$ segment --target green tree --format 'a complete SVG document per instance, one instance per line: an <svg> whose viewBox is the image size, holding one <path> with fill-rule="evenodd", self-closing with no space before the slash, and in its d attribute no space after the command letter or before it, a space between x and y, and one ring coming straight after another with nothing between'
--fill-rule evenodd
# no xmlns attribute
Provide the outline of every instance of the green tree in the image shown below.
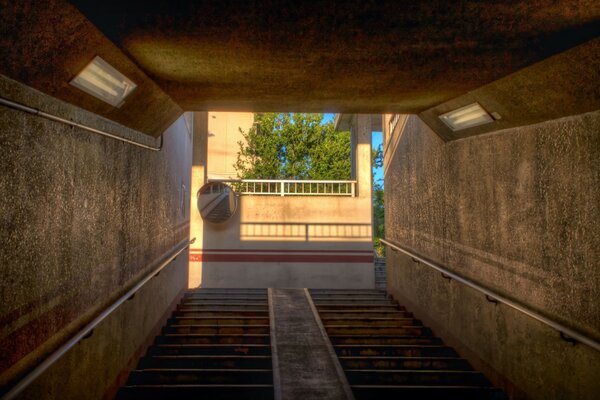
<svg viewBox="0 0 600 400"><path fill-rule="evenodd" d="M332 122L322 124L323 114L293 113L262 113L255 114L253 126L246 132L241 130L244 140L238 143L240 148L235 165L239 177L243 179L298 179L343 180L350 179L351 170L350 149L350 132L336 132Z"/></svg>
<svg viewBox="0 0 600 400"><path fill-rule="evenodd" d="M382 148L380 145L377 149L373 149L373 192L372 196L373 206L373 217L374 239L374 249L379 256L385 256L385 247L380 240L385 237L384 200L384 188L380 181L376 181L374 172L376 168L381 168L383 165L383 153Z"/></svg>

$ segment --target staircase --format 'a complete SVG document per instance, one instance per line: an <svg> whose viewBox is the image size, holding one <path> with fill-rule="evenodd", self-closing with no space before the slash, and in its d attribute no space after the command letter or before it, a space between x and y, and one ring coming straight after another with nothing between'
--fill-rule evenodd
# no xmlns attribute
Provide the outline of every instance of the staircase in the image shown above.
<svg viewBox="0 0 600 400"><path fill-rule="evenodd" d="M386 268L386 261L385 257L381 257L375 256L374 259L375 283L375 288L381 290L385 290L387 285Z"/></svg>
<svg viewBox="0 0 600 400"><path fill-rule="evenodd" d="M266 289L198 289L187 292L160 335L141 360L136 370L132 371L125 386L120 389L116 399L164 399L168 398L187 399L273 399L273 379L271 355L269 310Z"/></svg>
<svg viewBox="0 0 600 400"><path fill-rule="evenodd" d="M505 399L503 392L493 387L481 373L474 371L466 360L459 357L453 349L447 346L409 312L381 290L311 290L311 296L356 399L430 399Z"/></svg>
<svg viewBox="0 0 600 400"><path fill-rule="evenodd" d="M273 363L271 356L271 332L273 309L280 309L277 344L294 345L298 331L315 321L312 312L299 313L302 296L288 304L279 304L287 297L273 295L273 304L269 304L267 289L195 289L187 292L163 330L118 393L116 399L274 399ZM314 289L309 293L356 399L506 399L502 391L493 387L481 373L474 371L466 360L461 358L409 312L381 290L336 290ZM291 367L298 359L286 357L286 352L277 362L276 376L303 373ZM317 356L317 361L326 358L331 360L328 352ZM294 377L291 381L291 393L298 382ZM291 322L282 322L289 316Z"/></svg>

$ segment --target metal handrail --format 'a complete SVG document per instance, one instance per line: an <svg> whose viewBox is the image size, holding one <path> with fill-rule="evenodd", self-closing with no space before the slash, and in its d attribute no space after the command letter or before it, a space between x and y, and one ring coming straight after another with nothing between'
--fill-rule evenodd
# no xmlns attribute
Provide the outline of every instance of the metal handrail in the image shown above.
<svg viewBox="0 0 600 400"><path fill-rule="evenodd" d="M5 98L0 97L0 104L5 106L11 108L42 117L53 121L62 123L67 125L85 130L106 137L146 149L154 151L161 151L163 144L163 135L160 136L160 145L156 147L151 146L128 139L119 136L99 129L94 128L42 111L39 109L24 105Z"/></svg>
<svg viewBox="0 0 600 400"><path fill-rule="evenodd" d="M162 262L159 266L149 273L123 295L120 297L80 330L66 342L46 358L32 370L18 381L9 391L2 395L1 400L11 400L15 398L24 390L36 379L81 340L91 336L95 327L126 301L133 298L137 291L149 281L158 274L196 240L196 237L190 240L186 239L180 242L169 252L170 254L166 260Z"/></svg>
<svg viewBox="0 0 600 400"><path fill-rule="evenodd" d="M550 319L532 310L527 307L490 290L439 265L419 255L412 250L390 242L384 239L380 239L381 242L395 250L399 251L424 264L442 273L445 277L453 279L461 283L486 295L490 301L496 301L504 304L558 331L563 339L567 336L568 338L587 345L600 352L600 342L588 337L583 334Z"/></svg>

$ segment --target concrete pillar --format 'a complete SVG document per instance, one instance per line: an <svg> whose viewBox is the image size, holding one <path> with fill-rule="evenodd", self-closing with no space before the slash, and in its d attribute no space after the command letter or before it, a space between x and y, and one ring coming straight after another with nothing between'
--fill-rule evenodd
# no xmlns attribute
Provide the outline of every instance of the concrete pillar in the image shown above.
<svg viewBox="0 0 600 400"><path fill-rule="evenodd" d="M202 219L197 208L197 193L207 180L207 171L206 167L207 163L208 135L208 112L195 112L194 117L192 166L191 183L190 208L190 238L196 237L196 241L191 250L202 248L204 228ZM190 253L189 268L189 277L188 288L198 287L202 280L202 262L194 260L194 255Z"/></svg>
<svg viewBox="0 0 600 400"><path fill-rule="evenodd" d="M356 193L356 197L370 197L372 189L372 162L371 129L372 123L370 114L355 114L352 119L351 132L352 154L352 179L357 180Z"/></svg>

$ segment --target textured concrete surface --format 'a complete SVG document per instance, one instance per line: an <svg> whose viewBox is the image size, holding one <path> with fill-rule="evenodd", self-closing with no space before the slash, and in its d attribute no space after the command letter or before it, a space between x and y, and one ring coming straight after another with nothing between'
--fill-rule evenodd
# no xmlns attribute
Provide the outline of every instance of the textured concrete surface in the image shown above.
<svg viewBox="0 0 600 400"><path fill-rule="evenodd" d="M599 37L574 48L544 60L501 79L476 89L456 98L443 103L423 112L419 115L423 121L444 139L451 140L477 135L503 129L532 124L552 119L594 111L600 108L600 39ZM439 119L439 115L472 103L477 102L490 113L495 112L502 117L492 123L453 132Z"/></svg>
<svg viewBox="0 0 600 400"><path fill-rule="evenodd" d="M407 246L463 275L592 337L600 340L600 285L600 166L600 111L445 143L417 117L411 116L398 125L405 129L390 139L391 144L386 155L386 236L391 240ZM507 391L518 397L524 394L532 398L593 399L600 390L597 373L600 369L600 353L583 345L572 346L560 339L558 333L518 313L486 301L483 297L393 252L388 252L388 287L420 310L419 315L431 325L443 327L442 338L452 337L480 359L476 366L483 365L495 370L497 384L508 383Z"/></svg>
<svg viewBox="0 0 600 400"><path fill-rule="evenodd" d="M233 0L214 2L183 1L174 6L171 1L105 1L100 8L95 0L71 0L75 5L107 36L129 55L185 110L280 111L284 110L357 112L386 111L413 112L423 110L495 80L551 55L597 36L600 7L597 1L558 2L549 0L534 0L510 2L483 1L479 2L370 1L352 0L341 2L306 1L256 2Z"/></svg>
<svg viewBox="0 0 600 400"><path fill-rule="evenodd" d="M162 152L152 152L4 107L0 107L0 190L3 200L0 205L0 383L5 383L28 368L96 313L121 294L151 268L151 264L188 235L189 213L189 185L191 160L190 137L185 120L181 118L167 130ZM142 141L152 139L85 111L58 101L0 76L0 95L35 106L68 118ZM156 312L161 314L167 304L157 299Z"/></svg>
<svg viewBox="0 0 600 400"><path fill-rule="evenodd" d="M336 360L328 350L328 338L324 337L318 325L312 310L303 289L272 289L272 305L274 321L272 325L276 342L279 368L281 398L287 400L322 399L326 400L341 399L352 399L344 388L347 384L345 378L341 379L335 364Z"/></svg>
<svg viewBox="0 0 600 400"><path fill-rule="evenodd" d="M16 2L0 0L0 73L45 93L152 136L158 136L182 114L181 108L157 86L155 82L104 35L72 5L62 0L32 1L28 0ZM101 57L134 82L137 86L120 107L114 107L72 86L68 83L97 55Z"/></svg>
<svg viewBox="0 0 600 400"><path fill-rule="evenodd" d="M98 326L94 330L93 335L79 343L33 383L19 398L35 400L92 399L113 399L120 386L124 384L130 371L136 367L140 358L164 327L168 318L183 294L182 290L186 287L188 266L186 253L184 253L139 291L133 299L126 302Z"/></svg>
<svg viewBox="0 0 600 400"><path fill-rule="evenodd" d="M598 108L598 33L600 29L600 7L597 1L558 2L549 0L516 1L508 3L491 1L443 3L393 0L370 2L355 0L340 3L287 1L267 4L236 0L213 2L180 1L175 7L170 1L105 1L100 8L95 0L17 1L0 0L0 73L56 97L156 137L185 110L258 111L419 112L438 133L448 139L590 111ZM122 107L115 108L67 84L96 54L101 56L139 85ZM475 100L504 117L499 123L454 134L439 122L437 114ZM596 43L515 77L510 74L590 41ZM507 76L498 85L489 84ZM562 107L547 107L554 102Z"/></svg>

